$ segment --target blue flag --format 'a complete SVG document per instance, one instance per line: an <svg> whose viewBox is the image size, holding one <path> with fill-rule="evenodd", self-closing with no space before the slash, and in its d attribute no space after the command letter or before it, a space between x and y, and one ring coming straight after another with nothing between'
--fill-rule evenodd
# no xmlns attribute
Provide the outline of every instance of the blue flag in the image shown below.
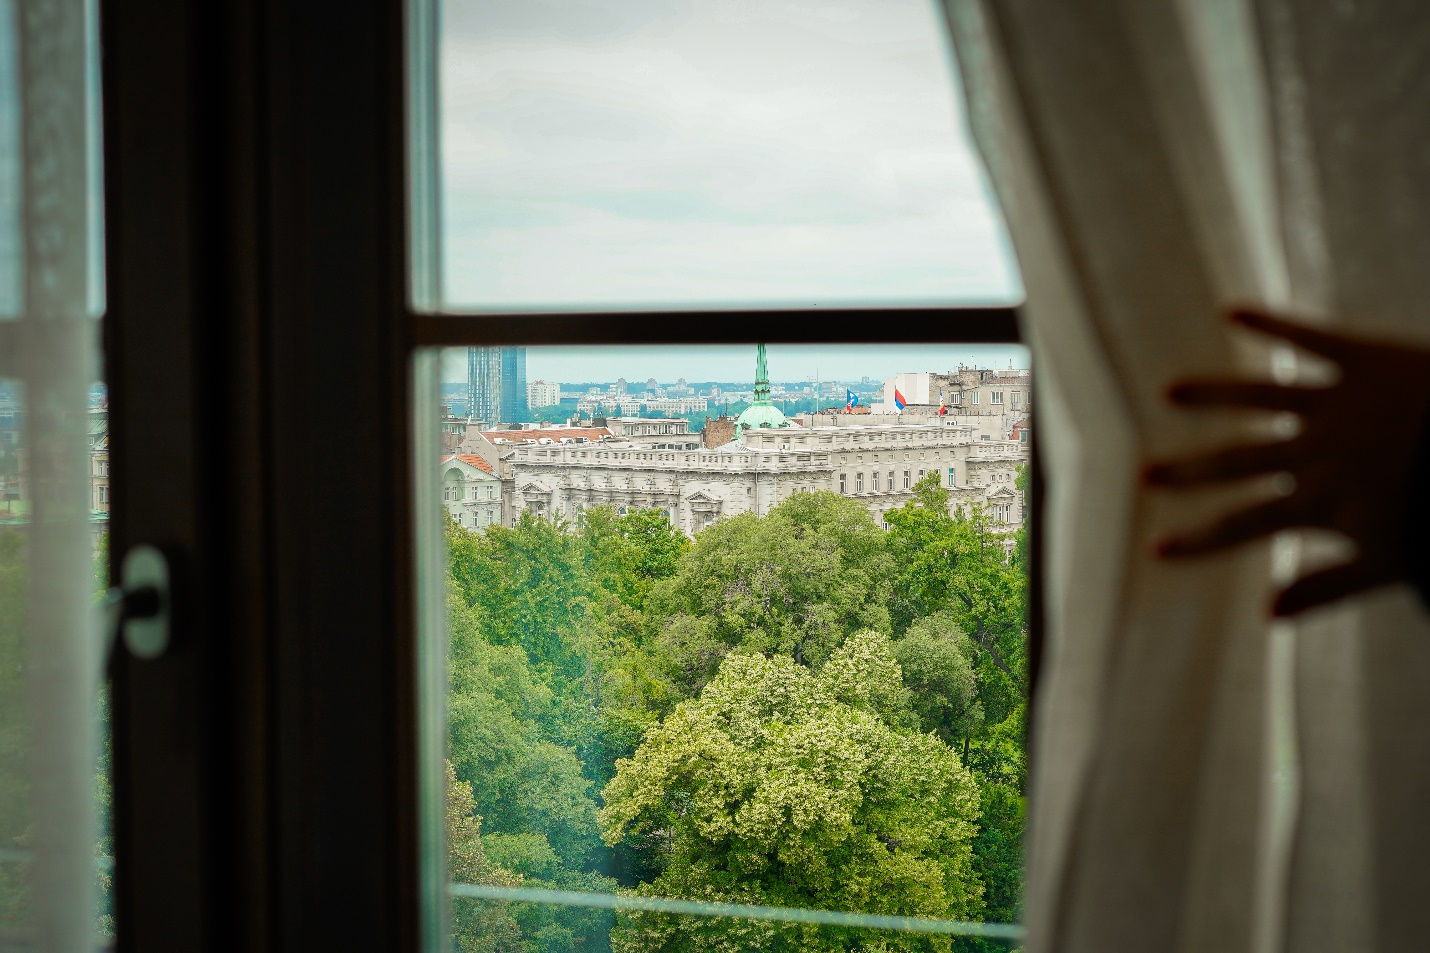
<svg viewBox="0 0 1430 953"><path fill-rule="evenodd" d="M851 389L846 389L847 400L846 407L846 411L859 404L858 396Z"/></svg>

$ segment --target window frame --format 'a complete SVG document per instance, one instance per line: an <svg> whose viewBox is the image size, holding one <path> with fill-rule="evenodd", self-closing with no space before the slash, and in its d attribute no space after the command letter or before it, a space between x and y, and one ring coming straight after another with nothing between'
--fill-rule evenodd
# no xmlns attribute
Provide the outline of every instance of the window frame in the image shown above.
<svg viewBox="0 0 1430 953"><path fill-rule="evenodd" d="M434 136L435 83L414 82L414 65L435 49L437 18L427 2L352 0L335 35L329 10L277 1L216 0L197 8L137 0L101 6L107 293L102 333L111 408L110 480L112 553L160 542L174 554L177 597L172 650L147 663L117 653L111 661L118 949L264 949L343 948L425 950L435 925L421 855L434 836L423 775L429 766L420 633L430 607L418 581L424 549L418 504L439 505L440 480L425 487L418 477L437 466L432 348L478 345L1020 343L1015 307L911 307L440 314L436 304L436 150L410 149L415 136ZM376 436L344 445L345 493L335 499L311 474L311 462L332 445L326 422L338 415L350 432ZM209 433L224 434L226 466L211 478L201 473ZM1035 559L1029 656L1034 676L1042 639Z"/></svg>

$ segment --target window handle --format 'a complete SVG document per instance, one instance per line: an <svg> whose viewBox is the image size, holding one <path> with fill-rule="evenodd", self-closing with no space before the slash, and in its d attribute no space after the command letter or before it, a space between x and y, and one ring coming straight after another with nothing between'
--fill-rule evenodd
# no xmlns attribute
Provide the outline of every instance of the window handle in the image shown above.
<svg viewBox="0 0 1430 953"><path fill-rule="evenodd" d="M106 629L107 647L111 651L116 640L121 638L128 652L138 659L154 659L164 654L170 643L171 599L169 560L159 548L148 545L140 545L131 548L126 554L122 565L121 584L109 590L105 600L108 616Z"/></svg>

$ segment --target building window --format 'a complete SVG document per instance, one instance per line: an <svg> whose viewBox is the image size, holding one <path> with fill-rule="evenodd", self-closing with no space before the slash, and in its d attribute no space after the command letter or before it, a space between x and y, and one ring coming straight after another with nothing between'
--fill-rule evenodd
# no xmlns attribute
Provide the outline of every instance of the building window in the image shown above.
<svg viewBox="0 0 1430 953"><path fill-rule="evenodd" d="M972 392L971 399L971 403L976 405L979 404L979 392L975 390Z"/></svg>
<svg viewBox="0 0 1430 953"><path fill-rule="evenodd" d="M949 467L947 474L947 485L952 488L955 484L955 467Z"/></svg>
<svg viewBox="0 0 1430 953"><path fill-rule="evenodd" d="M1020 442L1024 443L1028 442L1028 430L1022 430L1019 434L1019 438Z"/></svg>
<svg viewBox="0 0 1430 953"><path fill-rule="evenodd" d="M97 487L98 493L98 499L101 504L109 504L109 486L102 486Z"/></svg>
<svg viewBox="0 0 1430 953"><path fill-rule="evenodd" d="M1020 407L1020 402L1021 392L1015 390L1011 392L1011 407L1016 409Z"/></svg>
<svg viewBox="0 0 1430 953"><path fill-rule="evenodd" d="M871 490L876 493L880 491L880 485L879 472L874 470L871 475Z"/></svg>
<svg viewBox="0 0 1430 953"><path fill-rule="evenodd" d="M903 488L907 490L911 488L911 471L907 469L903 471Z"/></svg>
<svg viewBox="0 0 1430 953"><path fill-rule="evenodd" d="M1002 405L1004 402L1004 392L992 392L991 397L991 403L995 405Z"/></svg>
<svg viewBox="0 0 1430 953"><path fill-rule="evenodd" d="M839 476L839 491L842 495L846 493L846 475L842 473Z"/></svg>
<svg viewBox="0 0 1430 953"><path fill-rule="evenodd" d="M855 493L863 493L864 489L864 476L862 472L856 474L855 483Z"/></svg>
<svg viewBox="0 0 1430 953"><path fill-rule="evenodd" d="M895 471L889 471L888 474L887 488L889 492L893 492L895 489Z"/></svg>

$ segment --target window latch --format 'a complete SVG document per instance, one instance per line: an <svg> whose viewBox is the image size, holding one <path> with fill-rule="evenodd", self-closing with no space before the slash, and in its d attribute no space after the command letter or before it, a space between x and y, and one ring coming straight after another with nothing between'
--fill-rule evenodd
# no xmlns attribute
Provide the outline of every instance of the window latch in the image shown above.
<svg viewBox="0 0 1430 953"><path fill-rule="evenodd" d="M121 639L130 654L139 659L154 659L164 654L170 643L171 597L169 560L159 548L147 544L132 547L125 555L121 572L121 584L109 590L105 602L108 612L106 631L108 646L111 650L115 641Z"/></svg>

